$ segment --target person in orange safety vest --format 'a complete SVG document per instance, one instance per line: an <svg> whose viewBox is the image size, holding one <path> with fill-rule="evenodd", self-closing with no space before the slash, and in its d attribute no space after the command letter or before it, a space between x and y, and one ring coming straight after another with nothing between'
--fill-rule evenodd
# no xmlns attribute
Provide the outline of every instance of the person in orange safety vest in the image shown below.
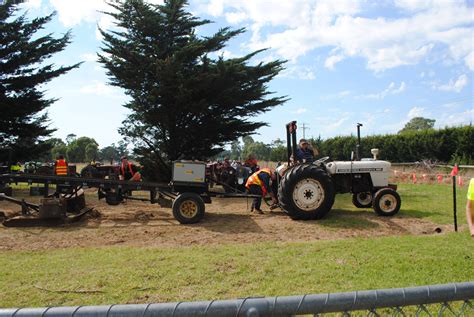
<svg viewBox="0 0 474 317"><path fill-rule="evenodd" d="M68 174L68 164L63 155L59 155L57 159L56 160L54 167L55 175L62 176L67 176Z"/></svg>
<svg viewBox="0 0 474 317"><path fill-rule="evenodd" d="M127 157L123 156L121 159L120 172L119 178L122 180L141 181L141 176L139 168L135 165L129 162Z"/></svg>
<svg viewBox="0 0 474 317"><path fill-rule="evenodd" d="M265 197L268 193L271 197L274 204L278 201L276 201L275 193L273 193L272 188L270 182L276 180L276 175L268 168L264 168L252 174L248 179L245 186L250 194L261 195L261 197L257 197L253 200L251 208L252 213L255 209L258 213L262 214L261 205L262 197Z"/></svg>

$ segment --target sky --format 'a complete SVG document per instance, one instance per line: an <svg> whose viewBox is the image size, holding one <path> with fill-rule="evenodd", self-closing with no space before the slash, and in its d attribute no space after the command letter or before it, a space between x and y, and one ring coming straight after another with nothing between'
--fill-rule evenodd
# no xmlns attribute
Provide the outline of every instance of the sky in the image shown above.
<svg viewBox="0 0 474 317"><path fill-rule="evenodd" d="M286 96L291 100L253 119L269 124L252 135L255 140L269 143L278 138L286 139L285 124L293 120L299 123L299 137L303 136L302 125L306 126L305 137L327 137L356 134L356 123L363 123L361 135L396 133L412 118L420 116L436 120L435 128L472 124L474 117L473 97L474 45L474 1L412 0L357 1L353 0L294 0L290 1L266 0L190 0L188 10L197 16L214 22L197 30L198 35L206 36L223 27L246 28L246 32L233 39L219 54L229 58L241 56L258 49L268 48L253 59L252 64L278 59L287 60L286 69L269 84L269 90L280 96ZM102 148L123 139L117 131L128 112L123 106L128 97L118 88L110 86L104 68L95 61L103 43L97 27L107 30L113 27L114 20L101 12L110 10L104 0L30 0L20 6L28 12L28 17L43 16L56 10L56 15L44 30L59 36L71 29L72 43L63 51L49 60L57 65L70 65L83 60L82 66L52 81L43 87L49 97L59 98L49 109L50 126L57 129L53 136L64 139L69 134L93 137ZM161 0L148 0L158 5Z"/></svg>

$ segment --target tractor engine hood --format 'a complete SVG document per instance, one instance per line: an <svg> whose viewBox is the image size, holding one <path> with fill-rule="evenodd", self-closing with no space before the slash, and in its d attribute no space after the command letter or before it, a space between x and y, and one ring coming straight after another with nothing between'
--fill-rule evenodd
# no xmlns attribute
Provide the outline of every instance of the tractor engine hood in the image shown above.
<svg viewBox="0 0 474 317"><path fill-rule="evenodd" d="M372 180L374 186L379 187L387 186L389 174L391 169L391 163L386 161L376 160L363 160L361 161L337 161L331 162L326 164L326 168L329 174L355 174L370 173Z"/></svg>

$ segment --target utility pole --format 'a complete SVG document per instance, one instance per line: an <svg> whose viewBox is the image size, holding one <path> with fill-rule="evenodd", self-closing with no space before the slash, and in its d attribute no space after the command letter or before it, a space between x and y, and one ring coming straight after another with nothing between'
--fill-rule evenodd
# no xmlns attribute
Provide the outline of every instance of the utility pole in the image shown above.
<svg viewBox="0 0 474 317"><path fill-rule="evenodd" d="M305 125L307 124L303 123L302 124L303 138L304 139L306 139L305 134L306 130L307 130L311 129Z"/></svg>

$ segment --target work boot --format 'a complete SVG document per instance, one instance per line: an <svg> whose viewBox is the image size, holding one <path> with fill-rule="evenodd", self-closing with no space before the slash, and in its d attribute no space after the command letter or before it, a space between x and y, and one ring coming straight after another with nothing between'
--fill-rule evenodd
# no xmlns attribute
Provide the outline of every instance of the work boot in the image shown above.
<svg viewBox="0 0 474 317"><path fill-rule="evenodd" d="M264 212L260 209L256 209L258 208L255 209L258 214L264 214Z"/></svg>

